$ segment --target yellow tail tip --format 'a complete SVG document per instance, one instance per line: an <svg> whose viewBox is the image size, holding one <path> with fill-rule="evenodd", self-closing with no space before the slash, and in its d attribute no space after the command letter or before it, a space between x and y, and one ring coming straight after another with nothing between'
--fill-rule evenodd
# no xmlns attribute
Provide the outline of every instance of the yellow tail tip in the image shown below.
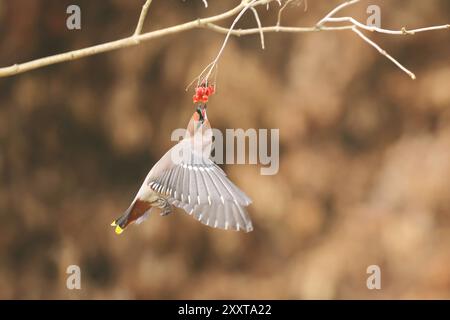
<svg viewBox="0 0 450 320"><path fill-rule="evenodd" d="M115 219L111 224L111 226L115 227L117 225Z"/></svg>
<svg viewBox="0 0 450 320"><path fill-rule="evenodd" d="M122 233L124 229L123 230L120 226L116 225L115 232L117 234L121 234Z"/></svg>

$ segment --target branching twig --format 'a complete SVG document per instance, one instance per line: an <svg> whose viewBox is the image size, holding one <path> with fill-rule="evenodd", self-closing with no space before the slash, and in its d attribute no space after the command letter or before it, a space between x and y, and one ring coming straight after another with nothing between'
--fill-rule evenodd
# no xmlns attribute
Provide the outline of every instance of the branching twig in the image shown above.
<svg viewBox="0 0 450 320"><path fill-rule="evenodd" d="M436 30L449 29L450 25L435 26L409 30L405 28L398 30L392 30L365 25L351 17L335 17L336 14L345 8L361 1L359 0L347 0L332 10L314 26L308 27L290 27L281 25L281 13L291 0L285 0L284 4L279 0L242 0L236 7L217 15L150 32L142 33L142 29L152 0L147 0L144 4L134 33L130 37L85 48L13 65L8 67L0 68L0 77L10 76L58 63L79 59L85 57L136 45L144 41L199 28L203 28L226 35L223 43L216 58L205 68L198 78L207 81L212 74L216 72L218 62L225 48L230 36L240 36L256 34L260 34L262 47L264 48L264 32L286 32L295 33L327 31L351 30L366 42L376 49L414 79L415 75L373 41L363 34L361 30L392 35L412 35L416 33ZM281 8L278 13L278 19L276 26L262 26L257 12L255 8L261 5L267 5L272 2L277 2ZM249 9L254 13L258 28L234 29L236 24L245 12ZM216 24L230 17L236 17L229 28L222 27ZM345 25L332 26L333 23L344 23ZM204 6L208 7L208 2L203 0Z"/></svg>
<svg viewBox="0 0 450 320"><path fill-rule="evenodd" d="M316 24L315 28L288 28L280 26L282 13L283 11L292 0L286 0L283 6L279 0L278 2L281 8L278 12L278 19L275 27L268 27L262 28L255 7L250 7L256 16L258 27L257 29L237 30L233 30L236 23L247 9L247 7L243 9L233 22L229 29L223 28L213 24L208 25L212 30L226 33L225 40L216 58L202 72L197 78L199 83L208 83L209 77L211 72L215 67L222 53L230 35L235 34L239 36L252 33L257 30L261 36L261 41L263 41L263 33L273 31L278 32L282 31L287 32L309 32L327 30L331 30L324 24L335 22L347 22L351 24L344 26L334 28L341 28L338 30L351 30L370 45L379 51L378 52L390 60L406 73L414 80L416 77L414 73L409 70L374 42L362 33L359 28L369 31L397 35L413 34L420 32L450 28L449 25L437 26L412 30L407 31L405 27L399 31L384 29L376 27L364 25L351 17L334 17L334 15L348 7L361 1L359 0L347 0L332 10ZM254 1L250 1L248 5L255 5ZM205 70L210 71L204 77Z"/></svg>
<svg viewBox="0 0 450 320"><path fill-rule="evenodd" d="M403 35L414 34L418 32L422 32L426 31L446 29L450 27L450 25L436 26L431 27L412 30L408 30L403 27L400 31L392 30L385 29L374 26L368 26L363 24L359 22L355 19L351 17L332 17L337 13L343 9L349 6L360 2L360 0L350 0L343 3L334 9L322 19L317 23L317 27L322 28L324 24L328 23L339 22L345 22L350 23L353 27L350 29L366 42L377 50L381 54L390 60L395 64L403 71L407 74L414 80L416 77L414 73L409 70L405 67L398 61L389 54L377 44L362 33L360 29L369 31L373 32L384 33L394 35Z"/></svg>
<svg viewBox="0 0 450 320"><path fill-rule="evenodd" d="M366 36L355 26L352 29L355 33L365 41L378 50L380 54L384 55L386 57L399 67L402 70L406 73L415 81L416 77L414 73L409 70L400 63L384 50L374 42L371 40Z"/></svg>
<svg viewBox="0 0 450 320"><path fill-rule="evenodd" d="M245 5L240 4L234 8L223 13L208 18L200 19L174 26L154 31L132 36L118 40L68 52L54 55L7 67L0 68L0 77L6 77L51 65L63 62L75 60L81 58L115 50L128 47L133 46L145 41L198 28L202 28L211 23L215 23L231 17L240 12Z"/></svg>
<svg viewBox="0 0 450 320"><path fill-rule="evenodd" d="M328 22L326 21L340 11L349 6L359 2L361 0L348 0L335 8L331 11L322 19L317 23L317 26L321 26L325 23Z"/></svg>
<svg viewBox="0 0 450 320"><path fill-rule="evenodd" d="M263 50L265 49L264 34L263 29L262 31L262 26L257 10L255 8L251 7L251 9L254 14L257 24L258 28L260 32L261 46Z"/></svg>

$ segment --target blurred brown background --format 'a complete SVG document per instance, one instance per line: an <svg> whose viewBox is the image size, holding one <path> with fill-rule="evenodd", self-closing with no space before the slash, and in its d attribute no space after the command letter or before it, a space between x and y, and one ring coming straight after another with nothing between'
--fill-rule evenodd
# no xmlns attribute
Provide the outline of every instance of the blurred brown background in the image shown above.
<svg viewBox="0 0 450 320"><path fill-rule="evenodd" d="M169 137L173 129L185 126L192 112L191 92L183 89L217 53L224 36L207 30L194 30L140 44L135 47L48 67L0 80L0 298L113 298L358 298L450 298L450 30L405 37L369 35L419 76L415 82L349 31L307 34L266 34L267 49L262 52L257 35L231 39L221 61L218 78L218 92L209 103L209 118L216 128L280 128L280 170L277 176L260 176L258 166L244 165L224 166L229 175L254 201L249 210L256 230L248 234L221 231L205 227L180 211L165 218L155 215L140 226L132 226L119 237L108 224L128 207L149 169L172 144ZM143 1L113 0L109 1L0 0L0 62L2 66L121 38L133 33ZM366 1L345 12L365 21L368 4L381 5L383 28L418 27L450 23L450 2L446 0L420 1ZM238 1L211 1L207 10L200 0L154 1L144 30L153 30L218 13L234 6ZM307 13L302 6L290 6L283 20L286 25L313 25L340 1L309 0ZM78 4L82 11L82 31L66 30L67 5ZM66 268L73 263L82 269L82 290L66 290ZM366 268L375 263L382 270L382 289L370 291L366 286ZM275 24L277 9L259 9L264 25ZM239 27L255 26L253 15L247 14Z"/></svg>

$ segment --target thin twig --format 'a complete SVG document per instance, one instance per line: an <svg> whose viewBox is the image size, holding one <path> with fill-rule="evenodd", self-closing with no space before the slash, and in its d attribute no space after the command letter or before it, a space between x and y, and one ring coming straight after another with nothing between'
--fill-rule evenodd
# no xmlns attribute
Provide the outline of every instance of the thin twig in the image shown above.
<svg viewBox="0 0 450 320"><path fill-rule="evenodd" d="M377 50L383 55L390 60L413 79L416 79L415 74L405 67L398 61L373 41L368 38L360 29L368 31L388 34L393 35L412 35L416 33L421 32L446 29L450 27L450 25L444 25L408 30L404 27L399 31L380 28L375 26L368 26L351 17L333 17L336 13L345 8L360 1L361 0L351 0L343 3L334 9L316 24L318 28L323 28L325 23L342 22L347 22L354 26L350 29L366 42Z"/></svg>
<svg viewBox="0 0 450 320"><path fill-rule="evenodd" d="M287 0L284 4L280 9L278 12L278 16L276 25L279 26L281 25L281 21L282 13L290 2L294 1L292 0Z"/></svg>
<svg viewBox="0 0 450 320"><path fill-rule="evenodd" d="M257 11L255 8L251 7L251 9L254 14L257 24L258 28L260 32L261 46L264 51L265 48L264 33L262 29L262 25Z"/></svg>
<svg viewBox="0 0 450 320"><path fill-rule="evenodd" d="M258 34L262 31L265 33L277 32L292 33L305 33L312 32L331 31L335 31L350 30L355 26L351 25L331 27L326 26L319 28L315 26L311 27L296 27L274 26L262 27L261 29L257 28L240 29L236 29L231 31L227 28L216 25L216 24L211 23L202 27L220 33L226 34L230 31L230 34L238 37L242 36Z"/></svg>
<svg viewBox="0 0 450 320"><path fill-rule="evenodd" d="M141 34L144 23L148 12L148 10L152 2L152 0L146 0L146 1L142 8L141 12L136 29L135 28L134 36Z"/></svg>
<svg viewBox="0 0 450 320"><path fill-rule="evenodd" d="M223 52L233 29L236 24L247 10L254 4L258 1L256 0L251 0L247 3L246 4L244 0L240 3L245 5L244 6L243 8L236 17L231 25L229 29L229 32L227 33L222 45L215 59L214 59L210 68L204 79L205 83L207 83L212 71L215 67Z"/></svg>
<svg viewBox="0 0 450 320"><path fill-rule="evenodd" d="M355 4L359 2L361 0L350 0L348 1L347 1L338 6L331 11L322 19L317 23L317 26L322 26L329 18L333 16L340 11L349 6Z"/></svg>
<svg viewBox="0 0 450 320"><path fill-rule="evenodd" d="M388 53L378 45L366 36L355 26L352 29L353 33L354 32L365 41L377 50L378 50L380 54L384 55L386 57L399 67L402 70L406 73L415 81L416 77L414 73L409 70L400 63Z"/></svg>

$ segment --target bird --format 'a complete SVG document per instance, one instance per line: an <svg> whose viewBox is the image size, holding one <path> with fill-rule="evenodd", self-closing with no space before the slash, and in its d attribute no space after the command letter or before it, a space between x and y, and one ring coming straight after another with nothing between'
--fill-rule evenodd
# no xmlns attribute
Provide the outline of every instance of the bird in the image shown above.
<svg viewBox="0 0 450 320"><path fill-rule="evenodd" d="M141 224L156 207L160 210L160 215L165 216L173 212L173 207L180 208L203 224L215 228L230 230L249 232L253 230L252 222L246 209L252 202L248 196L229 180L225 172L215 163L210 159L212 143L212 132L210 123L207 116L205 103L200 103L196 108L188 124L184 138L170 149L153 167L149 172L131 204L122 216L112 222L111 226L115 227L116 234L121 234L127 226L133 223Z"/></svg>

